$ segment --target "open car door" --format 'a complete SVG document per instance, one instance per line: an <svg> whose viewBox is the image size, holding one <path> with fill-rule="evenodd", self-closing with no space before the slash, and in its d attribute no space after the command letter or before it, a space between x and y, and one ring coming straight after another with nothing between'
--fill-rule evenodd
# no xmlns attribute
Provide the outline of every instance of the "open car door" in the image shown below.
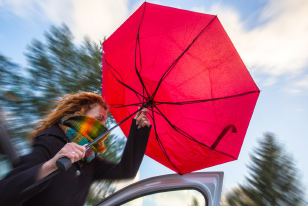
<svg viewBox="0 0 308 206"><path fill-rule="evenodd" d="M3 115L3 112L0 104L0 155L4 155L9 159L13 166L17 164L19 160L18 154L17 153L15 149L7 132L7 131Z"/></svg>
<svg viewBox="0 0 308 206"><path fill-rule="evenodd" d="M183 175L175 174L159 176L143 180L128 186L112 194L97 204L97 206L115 206L119 205L128 206L180 206L219 206L220 202L223 178L223 172L197 172Z"/></svg>

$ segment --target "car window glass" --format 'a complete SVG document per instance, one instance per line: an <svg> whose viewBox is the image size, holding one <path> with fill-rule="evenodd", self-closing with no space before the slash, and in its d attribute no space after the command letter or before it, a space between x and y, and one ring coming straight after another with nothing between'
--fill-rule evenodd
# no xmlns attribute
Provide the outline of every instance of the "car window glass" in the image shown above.
<svg viewBox="0 0 308 206"><path fill-rule="evenodd" d="M206 198L199 191L191 189L188 189L184 190L179 190L169 191L151 194L144 196L138 198L130 201L124 204L121 205L124 206L206 206Z"/></svg>
<svg viewBox="0 0 308 206"><path fill-rule="evenodd" d="M12 167L9 160L6 155L0 154L0 180L5 177L5 176L12 168L10 167Z"/></svg>

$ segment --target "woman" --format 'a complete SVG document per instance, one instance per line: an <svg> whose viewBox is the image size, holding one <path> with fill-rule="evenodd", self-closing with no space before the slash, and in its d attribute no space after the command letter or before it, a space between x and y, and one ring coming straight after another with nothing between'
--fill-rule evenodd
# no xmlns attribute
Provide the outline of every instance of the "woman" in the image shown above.
<svg viewBox="0 0 308 206"><path fill-rule="evenodd" d="M83 205L86 199L90 185L93 181L101 179L119 179L132 178L136 175L144 155L150 131L151 125L147 117L148 109L143 109L137 113L132 122L130 131L121 161L117 164L113 164L97 157L95 153L102 152L106 149L101 141L93 146L87 152L84 145L90 142L105 131L104 125L106 120L106 115L108 107L102 97L94 93L82 92L64 96L58 103L56 108L43 120L35 132L33 151L28 155L21 158L21 164L17 167L4 179L0 183L0 205L58 205ZM67 171L63 172L31 189L24 192L21 192L27 187L49 175L57 169L56 162L61 157L66 157L70 159L73 164Z"/></svg>

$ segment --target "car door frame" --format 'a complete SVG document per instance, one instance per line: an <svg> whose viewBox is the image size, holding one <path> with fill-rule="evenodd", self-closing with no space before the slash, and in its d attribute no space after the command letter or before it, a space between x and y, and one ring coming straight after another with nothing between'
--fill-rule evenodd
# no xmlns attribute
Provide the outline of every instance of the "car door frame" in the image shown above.
<svg viewBox="0 0 308 206"><path fill-rule="evenodd" d="M204 196L206 200L207 206L219 206L220 202L223 180L224 172L194 172L196 173L183 174L185 175L174 174L164 175L150 178L137 182L126 187L114 193L96 204L96 206L113 206L120 205L137 198L151 194L162 192L178 190L187 189L193 189L198 191Z"/></svg>

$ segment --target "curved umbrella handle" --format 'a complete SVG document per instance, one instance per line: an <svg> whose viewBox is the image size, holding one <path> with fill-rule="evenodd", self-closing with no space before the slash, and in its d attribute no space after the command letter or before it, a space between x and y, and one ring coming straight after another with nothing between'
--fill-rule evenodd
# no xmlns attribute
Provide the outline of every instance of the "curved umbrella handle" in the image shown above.
<svg viewBox="0 0 308 206"><path fill-rule="evenodd" d="M232 128L232 132L235 133L237 132L237 130L235 126L233 125L229 125L227 126L226 126L217 138L213 144L210 148L213 150L214 150L223 137L228 132L230 128Z"/></svg>

